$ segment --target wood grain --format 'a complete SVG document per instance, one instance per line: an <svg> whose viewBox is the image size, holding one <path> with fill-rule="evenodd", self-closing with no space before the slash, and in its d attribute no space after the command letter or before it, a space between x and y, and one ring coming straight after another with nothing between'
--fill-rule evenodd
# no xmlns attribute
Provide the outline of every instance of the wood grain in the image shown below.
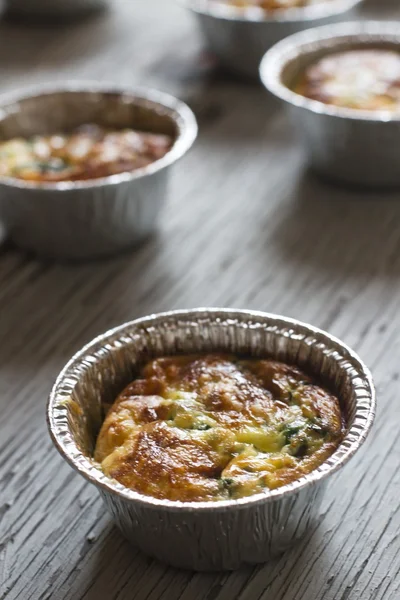
<svg viewBox="0 0 400 600"><path fill-rule="evenodd" d="M111 13L59 28L10 22L0 24L0 91L41 82L84 78L150 85L176 94L189 101L199 118L200 136L195 148L177 167L168 204L158 233L136 252L112 261L79 266L42 264L6 246L0 252L0 599L5 600L232 600L398 600L400 596L400 454L398 448L400 319L398 305L400 266L400 195L348 191L323 184L305 171L302 154L283 110L256 86L239 83L215 72L190 15L173 2L115 0ZM54 451L46 430L44 414L47 395L60 368L79 347L110 326L151 312L204 305L259 309L293 316L329 330L353 346L373 370L379 394L379 415L369 443L330 486L319 525L292 552L267 565L230 574L205 575L174 571L135 552L112 525L95 491L73 472ZM400 19L398 2L368 1L361 15Z"/></svg>

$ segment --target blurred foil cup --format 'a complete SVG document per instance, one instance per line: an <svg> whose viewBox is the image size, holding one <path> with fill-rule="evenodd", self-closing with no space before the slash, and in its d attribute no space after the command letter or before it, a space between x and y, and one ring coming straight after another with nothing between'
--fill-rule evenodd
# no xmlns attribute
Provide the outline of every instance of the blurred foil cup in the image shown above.
<svg viewBox="0 0 400 600"><path fill-rule="evenodd" d="M132 247L143 240L154 230L159 213L167 195L167 185L171 167L192 146L197 134L197 125L193 113L184 103L164 93L140 88L133 89L86 83L64 85L58 88L39 87L28 93L0 98L0 140L49 133L69 131L82 124L92 123L113 129L130 128L170 135L174 141L172 148L163 158L142 168L102 178L81 181L45 182L33 182L4 177L0 178L0 219L4 224L9 236L15 244L42 257L60 259L90 259L112 255Z"/></svg>
<svg viewBox="0 0 400 600"><path fill-rule="evenodd" d="M286 37L302 30L315 26L327 24L342 19L344 14L359 4L363 0L327 0L320 3L304 7L281 9L269 12L258 8L247 8L231 6L223 0L180 0L181 3L196 15L201 30L209 48L218 58L222 66L230 71L249 78L258 79L259 67L262 58L267 50L276 43Z"/></svg>
<svg viewBox="0 0 400 600"><path fill-rule="evenodd" d="M52 390L48 405L48 424L53 441L64 459L99 490L107 508L124 534L136 546L146 553L176 567L199 570L231 570L243 565L263 562L289 548L305 533L313 519L318 517L318 506L327 482L357 451L367 436L373 422L375 410L375 395L371 375L356 354L338 340L318 329L291 319L253 311L210 309L197 309L155 315L125 324L98 337L75 355L60 374ZM183 503L157 499L134 492L104 475L92 458L97 436L105 415L105 408L134 377L138 366L152 357L178 353L208 352L218 350L258 357L268 356L297 365L315 375L338 395L347 423L347 432L343 441L333 455L316 470L296 481L277 489L237 500Z"/></svg>
<svg viewBox="0 0 400 600"><path fill-rule="evenodd" d="M306 98L292 91L292 87L306 67L330 53L363 48L388 48L400 51L400 28L398 23L365 21L322 27L297 34L279 43L266 54L260 68L261 79L268 90L287 104L294 127L298 130L307 152L310 165L321 174L331 179L345 183L377 187L400 185L400 114L387 111L367 111L337 107Z"/></svg>

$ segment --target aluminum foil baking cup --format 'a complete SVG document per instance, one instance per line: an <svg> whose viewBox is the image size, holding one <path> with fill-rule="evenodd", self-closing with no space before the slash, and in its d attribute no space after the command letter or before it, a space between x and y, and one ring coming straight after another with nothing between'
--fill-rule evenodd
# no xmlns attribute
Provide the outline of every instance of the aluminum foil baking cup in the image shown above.
<svg viewBox="0 0 400 600"><path fill-rule="evenodd" d="M223 0L219 2L212 0L179 0L183 5L194 13L209 48L218 58L222 66L235 73L253 79L258 79L259 66L262 58L266 51L279 41L290 35L311 27L328 24L339 20L363 0L330 0L305 7L291 8L272 11L264 11L253 7L247 9L231 6Z"/></svg>
<svg viewBox="0 0 400 600"><path fill-rule="evenodd" d="M50 395L47 414L50 433L57 448L65 460L97 488L108 510L123 533L137 547L147 554L176 567L199 570L232 570L244 565L263 562L289 548L306 532L313 520L318 519L318 508L326 483L359 449L371 428L375 411L375 392L369 371L354 352L337 339L318 329L291 319L259 312L205 308L153 315L122 325L98 337L75 355L61 372ZM348 428L343 441L331 457L315 470L298 480L279 488L241 499L211 502L180 502L158 499L142 495L107 477L92 458L97 436L105 415L105 409L134 377L139 365L153 357L178 353L208 352L223 351L257 357L269 357L295 364L314 375L338 395Z"/></svg>
<svg viewBox="0 0 400 600"><path fill-rule="evenodd" d="M9 236L15 244L42 257L60 259L90 259L112 255L135 246L154 231L160 211L166 199L170 172L175 162L185 154L197 136L197 125L194 115L186 104L167 94L143 88L122 88L111 84L71 83L58 87L40 86L21 93L0 97L0 141L16 137L28 138L34 135L69 131L82 124L92 123L113 129L131 128L170 135L174 140L173 148L161 159L143 168L98 179L52 183L26 181L4 177L0 178L0 218Z"/></svg>
<svg viewBox="0 0 400 600"><path fill-rule="evenodd" d="M337 107L306 98L292 91L294 83L307 66L331 53L363 48L385 48L400 51L400 27L398 22L373 22L365 21L317 28L290 37L273 47L265 56L260 67L261 79L268 90L286 103L293 125L297 130L305 148L311 167L330 179L349 184L377 187L390 187L400 185L400 114L387 111L369 111Z"/></svg>

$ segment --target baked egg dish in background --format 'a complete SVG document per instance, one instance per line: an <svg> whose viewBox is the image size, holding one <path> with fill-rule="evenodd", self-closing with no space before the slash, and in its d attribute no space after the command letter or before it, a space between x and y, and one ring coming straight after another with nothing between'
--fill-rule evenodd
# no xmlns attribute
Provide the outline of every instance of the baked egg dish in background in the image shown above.
<svg viewBox="0 0 400 600"><path fill-rule="evenodd" d="M179 0L182 4L190 10L196 19L207 46L219 66L234 74L258 81L260 63L266 51L278 42L297 32L332 23L347 18L363 0Z"/></svg>
<svg viewBox="0 0 400 600"><path fill-rule="evenodd" d="M360 48L331 54L321 58L307 67L300 77L293 91L310 99L334 106L362 110L392 111L400 112L400 51L378 48L365 49Z"/></svg>
<svg viewBox="0 0 400 600"><path fill-rule="evenodd" d="M293 126L304 148L306 161L313 171L330 181L366 188L392 188L400 186L400 156L398 149L400 142L400 28L397 22L371 21L356 21L310 29L286 38L268 51L261 62L260 71L261 80L268 91L285 103Z"/></svg>
<svg viewBox="0 0 400 600"><path fill-rule="evenodd" d="M50 135L38 135L28 138L17 137L0 143L0 177L12 177L28 181L45 182L78 181L101 178L145 167L165 156L172 146L174 139L170 136L129 129L114 130L105 128L95 124L86 124L78 127L70 133L54 133Z"/></svg>
<svg viewBox="0 0 400 600"><path fill-rule="evenodd" d="M293 8L301 8L313 6L324 3L328 3L335 0L210 0L210 2L230 5L234 7L247 9L248 8L258 8L267 11L283 10Z"/></svg>

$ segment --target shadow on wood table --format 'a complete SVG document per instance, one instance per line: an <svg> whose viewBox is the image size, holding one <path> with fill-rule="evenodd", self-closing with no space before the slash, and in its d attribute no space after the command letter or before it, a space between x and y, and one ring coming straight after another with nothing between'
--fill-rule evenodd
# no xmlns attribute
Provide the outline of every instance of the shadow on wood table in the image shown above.
<svg viewBox="0 0 400 600"><path fill-rule="evenodd" d="M240 82L224 75L221 79L216 75L191 88L189 92L183 95L183 99L190 105L197 117L201 137L207 136L207 142L212 147L219 143L223 146L235 144L239 148L245 146L248 140L269 141L266 137L266 129L273 120L277 113L282 110L281 104L264 89L256 83ZM226 127L228 121L235 123L235 127ZM237 93L238 89L242 89L242 95ZM255 118L256 114L260 118Z"/></svg>
<svg viewBox="0 0 400 600"><path fill-rule="evenodd" d="M358 279L383 278L397 278L400 272L400 238L398 230L400 219L400 192L390 191L384 193L365 190L346 190L341 187L328 184L307 172L294 187L272 237L265 243L273 244L287 262L310 267L315 272L328 272L341 278L349 277Z"/></svg>
<svg viewBox="0 0 400 600"><path fill-rule="evenodd" d="M264 565L254 568L250 566L231 573L197 573L172 569L145 556L133 549L116 528L109 525L94 543L90 552L83 552L84 560L79 574L72 584L69 597L78 600L99 600L99 598L109 598L115 600L207 600L231 600L238 597L249 600L271 592L274 599L284 599L287 590L295 583L299 581L310 566L310 554L315 557L312 567L317 569L324 559L320 551L325 542L315 530L287 554ZM301 549L307 544L307 559ZM321 583L314 574L315 585Z"/></svg>
<svg viewBox="0 0 400 600"><path fill-rule="evenodd" d="M135 312L134 295L128 285L134 278L144 282L146 273L143 265L149 257L149 246L145 245L139 251L105 261L82 264L60 265L41 262L13 249L4 250L2 267L3 283L2 289L3 299L8 307L7 318L2 320L0 332L4 339L9 339L9 346L0 348L0 359L3 364L14 364L23 369L57 364L59 368L82 346L100 333L124 320L133 319L139 315ZM23 294L18 292L12 282L12 276L17 268L25 289ZM125 293L132 299L132 309L127 314ZM152 240L151 253L155 252L158 246ZM56 333L62 337L62 344L53 337ZM140 285L135 293L141 294Z"/></svg>

